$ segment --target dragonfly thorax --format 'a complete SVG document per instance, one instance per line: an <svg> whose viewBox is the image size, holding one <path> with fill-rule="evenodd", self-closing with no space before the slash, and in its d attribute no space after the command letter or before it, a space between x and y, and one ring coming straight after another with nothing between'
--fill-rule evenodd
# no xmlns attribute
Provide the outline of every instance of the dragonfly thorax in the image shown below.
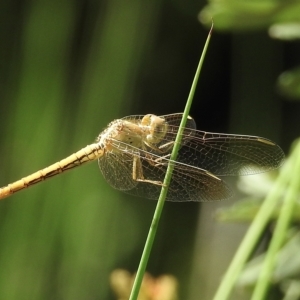
<svg viewBox="0 0 300 300"><path fill-rule="evenodd" d="M118 153L124 151L128 151L128 147L134 147L138 149L144 149L146 145L151 147L161 142L167 133L168 127L167 123L164 118L159 117L151 114L147 114L137 123L136 120L129 120L119 119L114 121L110 123L104 131L98 136L97 142L101 145L99 146L109 152L113 152Z"/></svg>
<svg viewBox="0 0 300 300"><path fill-rule="evenodd" d="M110 123L106 129L99 135L97 141L101 146L103 148L110 152L118 152L126 150L127 145L135 147L140 149L143 145L143 139L145 135L145 128L135 123L125 120L119 119Z"/></svg>

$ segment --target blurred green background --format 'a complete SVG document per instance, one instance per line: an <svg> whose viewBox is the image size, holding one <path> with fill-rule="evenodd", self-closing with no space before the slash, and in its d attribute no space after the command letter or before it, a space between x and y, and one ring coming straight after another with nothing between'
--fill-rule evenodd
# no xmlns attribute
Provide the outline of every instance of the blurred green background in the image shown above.
<svg viewBox="0 0 300 300"><path fill-rule="evenodd" d="M273 17L282 8L273 6L279 1L265 1L263 6L240 7L233 1L211 1L209 5L204 1L181 1L155 0L147 2L137 0L119 1L57 0L49 1L35 0L29 1L5 0L0 3L0 116L1 120L0 141L0 186L5 185L59 160L91 143L111 120L132 114L165 114L183 111L184 106L210 23L210 16L214 17L215 29L204 66L191 113L201 130L259 135L269 138L281 144L286 151L293 139L299 135L299 101L288 102L277 92L276 81L281 72L300 64L299 44L271 39L267 28L278 21L285 22L284 16L297 19L300 14L299 4L281 17ZM115 299L109 287L109 274L116 268L125 268L132 272L136 271L156 203L152 201L130 197L112 189L103 179L96 162L59 176L15 195L1 202L0 209L0 299ZM180 299L210 299L223 271L228 264L245 229L244 225L216 225L211 215L217 207L230 203L220 204L166 203L148 269L154 275L171 273L179 279Z"/></svg>

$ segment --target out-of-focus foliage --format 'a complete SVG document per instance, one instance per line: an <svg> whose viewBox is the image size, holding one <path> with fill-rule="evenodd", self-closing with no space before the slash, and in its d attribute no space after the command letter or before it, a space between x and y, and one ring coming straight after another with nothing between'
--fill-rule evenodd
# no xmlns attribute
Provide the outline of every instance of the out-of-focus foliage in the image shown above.
<svg viewBox="0 0 300 300"><path fill-rule="evenodd" d="M245 199L241 200L230 207L226 208L221 208L217 210L215 216L218 221L227 222L251 222L254 218L260 208L262 203L262 199L250 198ZM292 222L300 222L300 202L296 202L293 212ZM272 214L272 219L275 220L277 219L282 207L282 203L278 203L278 205Z"/></svg>
<svg viewBox="0 0 300 300"><path fill-rule="evenodd" d="M278 89L279 93L288 99L292 101L299 101L300 97L300 67L298 67L284 72L278 77L277 84Z"/></svg>
<svg viewBox="0 0 300 300"><path fill-rule="evenodd" d="M297 22L293 23L280 23L272 25L269 29L269 36L275 39L284 40L290 41L288 40L295 40L300 38L300 22L296 23Z"/></svg>
<svg viewBox="0 0 300 300"><path fill-rule="evenodd" d="M265 220L274 228L274 232L268 248L265 253L252 259L244 268L235 285L240 288L247 288L249 294L249 287L254 300L257 294L267 294L267 291L260 287L266 288L270 285L284 287L282 290L286 297L291 294L291 290L296 294L296 287L300 285L298 278L300 273L300 263L297 254L300 250L299 230L295 226L292 230L292 225L300 223L300 186L298 178L300 177L300 140L294 142L290 156L281 171L277 181L270 185L270 180L266 180L266 176L260 176L261 182L254 181L246 183L244 179L240 180L239 187L254 198L236 203L228 209L217 212L219 221L254 221L250 226L249 233L257 224L258 215L264 211ZM266 191L280 185L285 183L285 189L273 199L269 197L272 193ZM272 206L268 207L265 205L269 199L273 201ZM259 197L266 193L264 202ZM298 299L296 298L284 298L287 299ZM261 297L257 299L265 299Z"/></svg>
<svg viewBox="0 0 300 300"><path fill-rule="evenodd" d="M210 0L208 5L200 11L199 18L202 23L209 25L210 24L212 17L215 22L215 28L218 30L234 31L255 30L268 28L268 27L277 23L300 22L299 12L300 8L300 0L289 1L259 0L253 1L249 0L245 1L231 0Z"/></svg>
<svg viewBox="0 0 300 300"><path fill-rule="evenodd" d="M299 278L300 272L300 259L299 255L300 247L300 235L297 229L295 228L290 230L289 234L287 234L287 240L278 253L276 257L275 265L274 270L272 273L272 285L279 285L282 292L285 295L286 299L299 299L300 295L300 282ZM266 254L261 254L253 259L246 265L244 270L240 276L237 282L237 287L245 289L245 288L250 289L255 285L259 277Z"/></svg>
<svg viewBox="0 0 300 300"><path fill-rule="evenodd" d="M259 210L264 199L268 193L273 187L277 177L278 171L273 172L265 173L250 177L240 177L237 183L238 188L244 193L248 195L246 198L242 199L235 203L231 206L218 209L216 212L215 216L218 221L227 222L251 222L254 218ZM292 221L297 223L300 222L300 190L299 192L299 201L295 203L293 212ZM282 208L282 201L279 201L275 209L272 213L271 219L275 221L280 213Z"/></svg>
<svg viewBox="0 0 300 300"><path fill-rule="evenodd" d="M282 95L294 100L299 99L299 93L300 79L297 75L299 60L299 51L298 46L299 34L297 30L300 23L300 0L290 1L210 0L206 6L201 10L198 16L201 23L209 27L213 18L215 32L223 33L231 37L230 63L231 71L226 78L230 78L231 90L231 111L232 133L238 125L243 132L259 134L260 130L270 129L269 134L280 134L273 139L287 149L289 144L300 135L299 118L299 103L280 101ZM243 192L252 191L248 199L218 210L217 217L225 222L209 227L214 233L218 231L218 235L208 246L204 241L207 227L203 229L199 227L199 232L203 233L202 239L198 240L198 251L210 258L206 259L195 253L195 262L205 267L205 271L201 271L200 267L194 272L202 280L203 286L207 287L204 299L222 300L227 299L251 299L251 291L241 296L237 291L233 292L234 284L242 267L255 251L267 248L265 237L269 237L269 229L280 223L281 227L277 226L270 242L270 248L266 255L267 259L261 272L257 273L255 292L263 285L264 293L269 282L270 277L258 278L272 270L272 264L274 260L274 254L282 244L282 239L288 239L287 228L290 222L299 222L299 188L295 187L295 180L300 177L298 169L291 163L289 169L285 165L280 169L277 182L264 176L244 177L243 182L249 182L243 186ZM253 220L249 229L242 232L240 246L232 246L232 236L236 235L235 229L244 226ZM216 273L210 272L210 266L219 266L226 265L227 270ZM225 263L224 254L229 247L236 254L233 259L229 257ZM287 71L288 76L279 77L280 71L289 69L294 72ZM194 287L194 300L202 289ZM252 293L253 299L273 299L270 293L267 297L255 298ZM214 213L204 207L202 217L206 218L205 212ZM299 155L299 150L293 154L293 160ZM248 123L251 127L247 131L243 130ZM271 293L277 294L276 287L271 289ZM217 277L214 286L209 282ZM275 94L276 88L281 92ZM237 202L242 195L235 198ZM200 222L202 226L208 223ZM280 78L276 87L276 80ZM236 224L229 224L232 220ZM224 232L228 233L224 239Z"/></svg>
<svg viewBox="0 0 300 300"><path fill-rule="evenodd" d="M283 0L279 1L270 0L256 1L218 0L210 0L208 5L200 12L199 17L200 21L208 27L212 17L215 22L215 29L221 31L240 32L259 30L268 30L270 38L286 41L297 41L300 37L300 0L286 1ZM280 75L277 81L277 87L280 94L288 99L300 101L300 83L299 66L292 69L287 71Z"/></svg>
<svg viewBox="0 0 300 300"><path fill-rule="evenodd" d="M300 258L298 254L300 250L300 234L296 228L292 228L287 234L287 237L285 243L280 250L276 258L276 265L273 272L272 281L273 284L277 284L285 280L298 279L300 274ZM253 259L246 265L244 270L237 281L237 285L245 287L255 285L261 271L261 267L266 254L261 254Z"/></svg>

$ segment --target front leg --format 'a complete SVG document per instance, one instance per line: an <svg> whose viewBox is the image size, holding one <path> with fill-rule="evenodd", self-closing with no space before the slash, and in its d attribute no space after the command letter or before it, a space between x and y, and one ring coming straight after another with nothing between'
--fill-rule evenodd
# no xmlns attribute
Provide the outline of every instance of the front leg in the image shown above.
<svg viewBox="0 0 300 300"><path fill-rule="evenodd" d="M132 171L133 180L140 182L144 182L149 183L156 185L163 186L163 183L160 181L148 180L144 178L143 173L143 167L139 156L135 155L133 157L133 173Z"/></svg>
<svg viewBox="0 0 300 300"><path fill-rule="evenodd" d="M161 154L171 150L174 144L174 141L171 141L161 145L158 147L157 147L154 145L148 142L144 141L145 145L153 150L154 150L159 153L161 153Z"/></svg>
<svg viewBox="0 0 300 300"><path fill-rule="evenodd" d="M164 152L169 151L172 149L175 143L175 141L172 141L168 142L160 146L159 147L160 150Z"/></svg>
<svg viewBox="0 0 300 300"><path fill-rule="evenodd" d="M169 157L170 159L171 154L168 154L163 156L157 157L154 159L152 155L148 154L146 154L146 159L147 161L150 165L155 167L166 166L168 165Z"/></svg>

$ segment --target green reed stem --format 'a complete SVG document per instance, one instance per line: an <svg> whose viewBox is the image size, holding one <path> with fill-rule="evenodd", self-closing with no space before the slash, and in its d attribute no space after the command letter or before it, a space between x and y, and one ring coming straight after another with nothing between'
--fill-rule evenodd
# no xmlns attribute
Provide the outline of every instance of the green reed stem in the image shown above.
<svg viewBox="0 0 300 300"><path fill-rule="evenodd" d="M147 238L141 258L129 300L135 300L137 299L142 281L146 268L151 251L154 240L158 226L159 221L167 194L168 188L171 178L174 167L174 163L169 163L159 198L154 214ZM177 156L180 146L182 138L182 134L185 127L196 88L197 83L207 50L211 35L213 26L212 26L209 33L204 46L198 65L192 84L183 115L179 128L175 141L174 147L170 158L170 162L176 161Z"/></svg>

